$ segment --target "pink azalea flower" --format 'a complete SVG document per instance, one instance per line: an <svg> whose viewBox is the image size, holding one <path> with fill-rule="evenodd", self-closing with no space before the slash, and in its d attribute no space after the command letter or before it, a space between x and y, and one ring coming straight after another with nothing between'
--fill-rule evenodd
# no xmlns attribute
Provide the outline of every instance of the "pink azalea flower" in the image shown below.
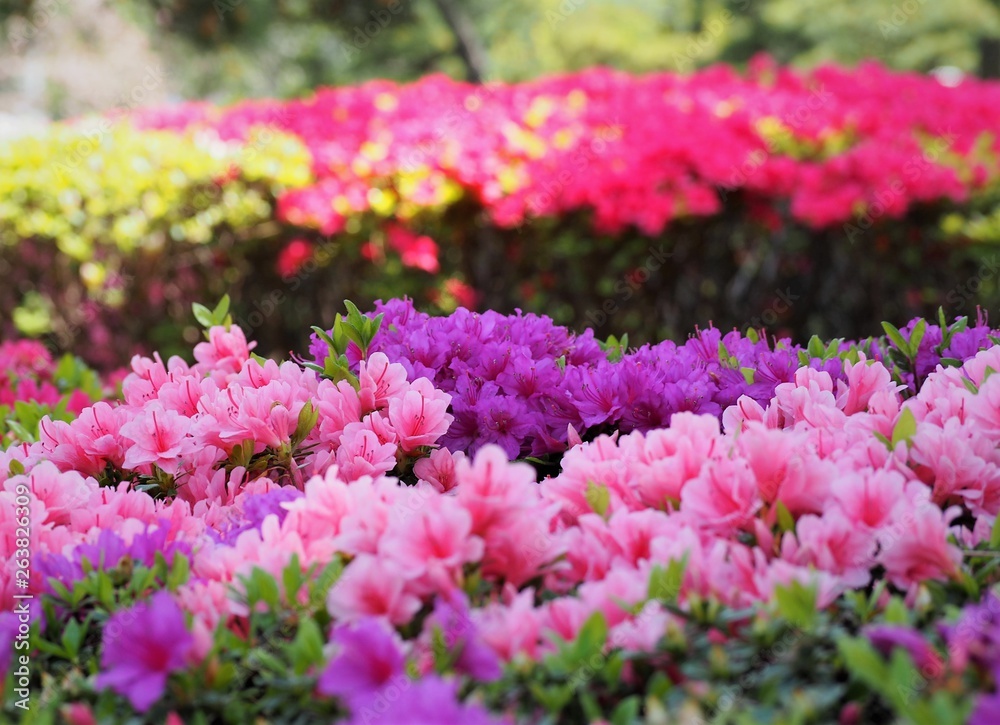
<svg viewBox="0 0 1000 725"><path fill-rule="evenodd" d="M453 453L445 447L433 450L428 457L417 460L414 465L414 474L421 480L429 484L436 490L442 493L452 490L457 484L456 463L464 459L466 455L461 451Z"/></svg>
<svg viewBox="0 0 1000 725"><path fill-rule="evenodd" d="M433 496L426 501L422 507L395 521L380 541L379 553L399 564L413 576L427 577L428 591L432 591L435 585L444 585L467 563L477 561L483 556L484 544L479 537L471 535L472 521L471 515L452 497Z"/></svg>
<svg viewBox="0 0 1000 725"><path fill-rule="evenodd" d="M129 469L136 469L152 463L171 475L177 473L182 457L196 451L197 443L188 434L192 421L172 410L165 410L160 404L151 404L133 419L122 426L120 432L123 438L132 443L126 451L123 467Z"/></svg>
<svg viewBox="0 0 1000 725"><path fill-rule="evenodd" d="M400 446L404 453L410 454L423 446L431 446L446 432L454 417L446 412L451 400L449 395L436 391L426 379L421 378L423 385L414 384L409 391L391 400L388 407L389 420L398 437Z"/></svg>
<svg viewBox="0 0 1000 725"><path fill-rule="evenodd" d="M248 343L242 329L235 325L231 325L228 330L223 326L214 326L209 329L209 341L197 344L194 349L194 357L201 365L214 371L220 371L226 373L238 373L244 364L250 357L250 351L256 346L256 342Z"/></svg>
<svg viewBox="0 0 1000 725"><path fill-rule="evenodd" d="M835 479L831 488L833 498L850 521L872 529L877 529L888 524L892 511L903 498L905 479L900 473L885 470L863 471L850 472Z"/></svg>
<svg viewBox="0 0 1000 725"><path fill-rule="evenodd" d="M891 527L880 535L882 547L879 557L891 582L902 589L930 579L947 579L954 575L961 561L961 550L948 542L948 523L961 513L957 506L945 512L926 501L910 507L897 515Z"/></svg>
<svg viewBox="0 0 1000 725"><path fill-rule="evenodd" d="M360 361L358 375L359 387L358 394L360 401L362 413L366 414L376 410L381 410L389 404L389 400L402 394L408 387L405 367L397 363L390 363L385 353L375 352L366 360Z"/></svg>
<svg viewBox="0 0 1000 725"><path fill-rule="evenodd" d="M341 477L348 481L354 480L363 476L379 476L392 470L396 463L396 446L391 443L382 444L377 435L360 423L349 425L345 430L336 457Z"/></svg>
<svg viewBox="0 0 1000 725"><path fill-rule="evenodd" d="M327 607L332 616L347 623L368 616L384 617L393 624L400 625L407 624L420 608L420 599L408 591L409 572L390 559L369 554L359 554L347 567L342 576L329 592L327 599Z"/></svg>
<svg viewBox="0 0 1000 725"><path fill-rule="evenodd" d="M714 461L683 489L681 510L693 520L707 527L729 530L744 527L761 506L756 480L745 460L723 458Z"/></svg>
<svg viewBox="0 0 1000 725"><path fill-rule="evenodd" d="M844 362L844 372L848 379L846 385L838 380L837 406L846 413L850 415L867 410L869 402L874 394L881 391L895 392L905 386L898 386L892 382L891 373L879 362L867 361L862 352L857 363Z"/></svg>

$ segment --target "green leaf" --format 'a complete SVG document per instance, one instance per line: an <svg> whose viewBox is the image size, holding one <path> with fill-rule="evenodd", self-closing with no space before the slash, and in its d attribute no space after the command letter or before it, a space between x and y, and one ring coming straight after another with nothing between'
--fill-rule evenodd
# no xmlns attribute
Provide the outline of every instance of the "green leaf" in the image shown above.
<svg viewBox="0 0 1000 725"><path fill-rule="evenodd" d="M601 655L607 639L608 627L603 612L597 611L589 616L578 633L574 646L577 662L582 665L595 655Z"/></svg>
<svg viewBox="0 0 1000 725"><path fill-rule="evenodd" d="M297 424L296 428L291 438L291 444L293 451L305 439L314 428L318 421L318 408L310 402L306 402L298 415Z"/></svg>
<svg viewBox="0 0 1000 725"><path fill-rule="evenodd" d="M166 581L166 587L172 591L175 591L188 581L190 573L190 562L186 555L179 553L175 553L172 565Z"/></svg>
<svg viewBox="0 0 1000 725"><path fill-rule="evenodd" d="M672 559L665 568L658 564L653 566L650 574L647 597L652 600L663 601L669 604L676 605L681 589L687 564L687 555L680 559Z"/></svg>
<svg viewBox="0 0 1000 725"><path fill-rule="evenodd" d="M195 302L192 306L193 314L197 322L204 328L210 328L213 324L213 312L203 305Z"/></svg>
<svg viewBox="0 0 1000 725"><path fill-rule="evenodd" d="M35 438L34 434L30 432L15 420L9 419L5 422L8 427L15 435L20 442L34 442Z"/></svg>
<svg viewBox="0 0 1000 725"><path fill-rule="evenodd" d="M886 334L899 350L908 358L912 357L910 346L906 339L902 335L898 328L887 322L882 321L882 326Z"/></svg>
<svg viewBox="0 0 1000 725"><path fill-rule="evenodd" d="M109 575L103 570L97 570L97 595L98 601L107 609L112 611L115 607L114 585Z"/></svg>
<svg viewBox="0 0 1000 725"><path fill-rule="evenodd" d="M603 713L596 699L591 691L586 686L586 682L582 681L578 683L581 687L578 691L580 704L587 722L595 723L603 720Z"/></svg>
<svg viewBox="0 0 1000 725"><path fill-rule="evenodd" d="M218 324L223 324L228 314L230 307L230 298L228 294L224 294L216 306L212 314L213 320Z"/></svg>
<svg viewBox="0 0 1000 725"><path fill-rule="evenodd" d="M990 544L990 549L997 550L1000 546L1000 516L998 516L995 521L991 531Z"/></svg>
<svg viewBox="0 0 1000 725"><path fill-rule="evenodd" d="M606 517L607 512L610 505L610 492L607 486L590 481L588 481L585 493L585 499L595 513L602 517Z"/></svg>
<svg viewBox="0 0 1000 725"><path fill-rule="evenodd" d="M821 339L817 335L813 335L808 342L806 348L810 358L824 358L826 347Z"/></svg>
<svg viewBox="0 0 1000 725"><path fill-rule="evenodd" d="M87 632L87 626L74 619L70 619L69 623L64 626L61 639L61 643L70 660L75 660L79 652L80 647Z"/></svg>
<svg viewBox="0 0 1000 725"><path fill-rule="evenodd" d="M794 579L789 585L776 585L775 590L775 601L779 614L793 624L807 630L811 628L816 619L817 613L816 609L817 597L815 586L807 586Z"/></svg>
<svg viewBox="0 0 1000 725"><path fill-rule="evenodd" d="M927 328L927 321L921 318L914 327L910 335L909 341L911 358L915 357L919 349L920 344L924 338Z"/></svg>
<svg viewBox="0 0 1000 725"><path fill-rule="evenodd" d="M71 659L71 658L64 648L54 643L44 639L37 638L33 640L33 646L42 652L51 655L60 659Z"/></svg>
<svg viewBox="0 0 1000 725"><path fill-rule="evenodd" d="M338 581L344 569L343 561L338 554L321 570L316 578L309 581L309 608L324 607L326 602L329 591Z"/></svg>
<svg viewBox="0 0 1000 725"><path fill-rule="evenodd" d="M317 336L327 344L331 351L339 352L333 339L328 333L318 326L312 326L311 329Z"/></svg>
<svg viewBox="0 0 1000 725"><path fill-rule="evenodd" d="M912 412L909 408L904 407L899 416L893 430L891 442L891 447L894 449L899 442L904 441L909 444L917 429L917 422Z"/></svg>
<svg viewBox="0 0 1000 725"><path fill-rule="evenodd" d="M300 621L298 631L295 638L291 644L289 650L290 657L296 674L303 675L313 666L322 663L324 659L323 650L324 641L320 628L312 618L306 617Z"/></svg>
<svg viewBox="0 0 1000 725"><path fill-rule="evenodd" d="M631 725L639 720L639 715L641 704L641 698L637 695L632 695L620 701L613 711L609 720L612 725Z"/></svg>
<svg viewBox="0 0 1000 725"><path fill-rule="evenodd" d="M305 579L297 553L294 553L289 563L284 569L282 573L282 582L284 587L286 599L290 602L296 602L298 593L305 581Z"/></svg>
<svg viewBox="0 0 1000 725"><path fill-rule="evenodd" d="M564 710L572 699L574 692L572 684L557 685L545 686L538 682L533 681L528 684L529 689L536 700L551 714L557 714Z"/></svg>
<svg viewBox="0 0 1000 725"><path fill-rule="evenodd" d="M359 330L360 330L363 324L364 316L356 305L350 300L344 300L344 305L348 311L347 322Z"/></svg>
<svg viewBox="0 0 1000 725"><path fill-rule="evenodd" d="M248 604L251 610L259 602L263 602L269 606L272 611L277 611L280 601L280 592L276 581L271 574L258 567L253 569L249 577L243 579Z"/></svg>
<svg viewBox="0 0 1000 725"><path fill-rule="evenodd" d="M868 640L863 638L853 638L844 636L837 641L837 648L845 662L847 669L854 677L877 691L885 684L887 677L887 666Z"/></svg>
<svg viewBox="0 0 1000 725"><path fill-rule="evenodd" d="M884 683L881 690L882 694L894 704L901 714L909 713L912 697L917 694L916 690L924 680L918 672L908 652L899 646L891 651L888 672L888 681Z"/></svg>
<svg viewBox="0 0 1000 725"><path fill-rule="evenodd" d="M743 376L745 381L748 385L752 385L754 382L756 372L755 368L749 367L743 367L739 369Z"/></svg>
<svg viewBox="0 0 1000 725"><path fill-rule="evenodd" d="M888 624L905 625L910 625L910 611L906 606L901 598L897 596L892 596L886 606L884 613L884 619Z"/></svg>
<svg viewBox="0 0 1000 725"><path fill-rule="evenodd" d="M782 501L777 501L775 507L775 511L778 525L781 532L789 532L795 530L795 521L787 507Z"/></svg>
<svg viewBox="0 0 1000 725"><path fill-rule="evenodd" d="M947 357L943 357L939 359L939 364L943 367L962 367L964 361L954 358Z"/></svg>
<svg viewBox="0 0 1000 725"><path fill-rule="evenodd" d="M758 343L760 339L758 332L752 327L747 329L745 336L747 340L754 344Z"/></svg>

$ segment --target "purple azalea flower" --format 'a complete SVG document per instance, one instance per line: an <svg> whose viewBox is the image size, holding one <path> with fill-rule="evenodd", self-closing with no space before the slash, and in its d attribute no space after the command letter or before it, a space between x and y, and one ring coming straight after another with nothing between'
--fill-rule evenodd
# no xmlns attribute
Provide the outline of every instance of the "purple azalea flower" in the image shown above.
<svg viewBox="0 0 1000 725"><path fill-rule="evenodd" d="M976 706L969 719L966 725L995 725L997 722L997 713L1000 712L1000 692L980 694L976 701Z"/></svg>
<svg viewBox="0 0 1000 725"><path fill-rule="evenodd" d="M384 689L393 684L397 686L406 681L405 660L402 649L403 644L398 635L380 620L372 616L349 625L339 625L332 632L330 640L341 648L318 679L317 690L322 695L341 698L353 712L369 707L382 694Z"/></svg>
<svg viewBox="0 0 1000 725"><path fill-rule="evenodd" d="M0 677L5 677L9 669L14 653L15 638L18 632L19 625L17 615L12 612L2 612L0 615Z"/></svg>
<svg viewBox="0 0 1000 725"><path fill-rule="evenodd" d="M110 689L127 698L138 712L145 712L163 695L169 675L184 668L194 643L193 635L188 631L184 614L170 593L160 590L146 601L115 613L105 624L102 639L101 671L94 684L99 689Z"/></svg>
<svg viewBox="0 0 1000 725"><path fill-rule="evenodd" d="M248 496L243 500L243 519L233 525L217 538L224 543L233 543L243 532L253 529L259 529L268 515L276 515L280 524L288 514L288 509L282 505L295 500L303 495L301 491L292 487L281 487L264 493Z"/></svg>
<svg viewBox="0 0 1000 725"><path fill-rule="evenodd" d="M468 725L496 725L499 721L481 706L460 703L457 697L457 684L431 675L418 681L408 681L399 688L397 698L380 697L361 709L352 713L351 725L441 725L445 723Z"/></svg>
<svg viewBox="0 0 1000 725"><path fill-rule="evenodd" d="M479 681L487 682L497 680L502 674L498 657L479 635L469 615L467 599L461 591L455 591L447 595L440 596L435 603L435 609L425 625L425 631L439 628L444 640L445 646L450 650L457 650L456 670Z"/></svg>
<svg viewBox="0 0 1000 725"><path fill-rule="evenodd" d="M976 325L968 328L954 335L949 342L949 346L945 351L944 357L949 357L961 360L965 360L975 356L978 351L991 347L993 343L988 339L993 332L980 315Z"/></svg>
<svg viewBox="0 0 1000 725"><path fill-rule="evenodd" d="M152 568L155 563L157 553L161 553L169 566L173 563L174 556L178 553L191 556L190 543L173 540L170 522L166 519L160 519L158 525L151 525L144 531L136 534L129 545L116 533L109 529L103 529L95 542L78 545L72 552L72 558L62 555L42 555L40 565L45 582L55 578L69 588L85 576L82 562L86 559L95 570L111 570L117 568L126 556L136 563Z"/></svg>
<svg viewBox="0 0 1000 725"><path fill-rule="evenodd" d="M525 405L514 396L497 395L490 398L480 400L476 407L479 421L479 436L469 448L469 454L474 455L477 450L487 444L498 444L512 460L520 456L522 444L534 427L532 418L528 415Z"/></svg>
<svg viewBox="0 0 1000 725"><path fill-rule="evenodd" d="M910 628L905 626L885 624L866 627L863 631L875 648L885 655L889 655L894 648L899 647L904 649L911 655L917 668L927 677L937 676L942 672L943 663L939 655L927 642L922 635Z"/></svg>
<svg viewBox="0 0 1000 725"><path fill-rule="evenodd" d="M947 640L951 664L959 671L971 664L994 672L1000 676L1000 598L991 593L979 604L967 606L957 621L952 624L943 624L938 628Z"/></svg>

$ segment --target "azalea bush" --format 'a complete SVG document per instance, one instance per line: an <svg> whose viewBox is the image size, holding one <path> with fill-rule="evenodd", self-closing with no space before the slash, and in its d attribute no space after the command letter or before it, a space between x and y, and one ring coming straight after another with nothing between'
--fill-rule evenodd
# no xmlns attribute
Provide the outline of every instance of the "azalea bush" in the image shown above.
<svg viewBox="0 0 1000 725"><path fill-rule="evenodd" d="M16 441L29 441L37 439L39 423L43 417L69 421L95 402L115 396L118 381L128 372L123 370L102 378L79 359L67 354L56 360L49 349L36 341L15 339L0 342L0 437L8 443Z"/></svg>
<svg viewBox="0 0 1000 725"><path fill-rule="evenodd" d="M96 402L71 420L42 419L38 440L23 439L0 452L0 598L5 717L74 722L632 723L637 722L990 722L994 705L1000 493L999 339L983 319L916 320L870 340L791 341L702 330L684 343L632 349L627 341L575 334L543 317L467 312L426 321L405 301L390 301L367 315L351 304L330 329L316 327L312 359L278 362L259 357L224 303L195 310L206 331L192 359L135 356L118 400Z"/></svg>
<svg viewBox="0 0 1000 725"><path fill-rule="evenodd" d="M21 330L56 336L66 346L84 329L124 338L110 348L130 355L139 342L161 350L179 338L164 320L132 325L131 315L148 298L158 314L180 327L199 282L208 294L234 287L234 316L270 353L302 348L302 332L316 319L330 319L345 295L364 301L409 295L425 308L450 312L459 306L544 312L560 323L651 341L682 335L710 318L723 328L766 325L774 332L862 336L878 333L878 321L931 314L940 305L956 316L1000 302L993 246L997 239L998 84L968 78L952 88L931 77L889 71L876 65L798 72L759 59L742 75L720 65L689 75L661 73L639 76L599 69L518 84L469 85L438 76L407 85L376 81L353 87L321 89L305 100L255 100L223 108L200 102L134 112L65 178L55 178L80 134L60 125L29 143L19 140L0 149L0 170L11 191L0 205L0 236L10 247L9 265L0 264ZM135 249L118 262L102 262L100 252L111 244ZM142 249L165 241L171 249L150 261ZM136 165L153 188L122 173ZM63 318L90 308L90 322Z"/></svg>
<svg viewBox="0 0 1000 725"><path fill-rule="evenodd" d="M215 134L139 131L120 116L103 119L85 119L69 124L54 124L46 133L0 142L0 305L9 312L0 333L47 336L53 346L81 354L107 370L125 362L146 343L176 344L181 339L176 321L187 316L192 301L204 295L219 296L250 273L247 243L281 236L273 224L274 198L285 190L311 182L308 151L296 138L275 132L252 134L239 143L224 143Z"/></svg>

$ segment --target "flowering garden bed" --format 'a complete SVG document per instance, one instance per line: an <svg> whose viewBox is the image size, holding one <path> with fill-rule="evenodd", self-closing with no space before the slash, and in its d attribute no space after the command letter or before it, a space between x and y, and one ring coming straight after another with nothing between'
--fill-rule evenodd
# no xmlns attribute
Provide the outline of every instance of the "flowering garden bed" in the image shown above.
<svg viewBox="0 0 1000 725"><path fill-rule="evenodd" d="M83 350L89 362L106 367L121 365L136 351L177 349L192 301L233 290L235 316L268 354L300 349L309 324L332 317L344 296L366 301L409 295L424 309L453 310L458 306L541 311L576 329L594 326L604 335L627 330L641 342L679 336L709 319L726 328L765 324L774 332L870 335L882 319L908 319L944 306L951 317L1000 304L996 260L1000 83L968 79L951 88L930 76L893 72L876 65L798 72L761 59L743 75L721 65L689 75L662 73L639 76L597 69L520 84L470 85L435 76L405 86L381 80L352 87L320 89L309 99L260 99L226 107L192 103L91 122L57 124L35 137L0 145L0 305L17 310L3 330L49 335L62 349Z"/></svg>
<svg viewBox="0 0 1000 725"><path fill-rule="evenodd" d="M458 312L426 320L406 301L392 300L365 316L352 307L329 331L317 330L307 359L280 363L257 357L224 304L195 311L207 338L193 349L194 361L136 356L117 396L15 428L0 458L0 599L5 718L61 713L66 722L277 723L710 722L991 722L998 650L996 578L1000 500L1000 339L984 320L916 320L877 339L792 342L703 329L683 343L631 349L626 341L573 334L543 316Z"/></svg>

